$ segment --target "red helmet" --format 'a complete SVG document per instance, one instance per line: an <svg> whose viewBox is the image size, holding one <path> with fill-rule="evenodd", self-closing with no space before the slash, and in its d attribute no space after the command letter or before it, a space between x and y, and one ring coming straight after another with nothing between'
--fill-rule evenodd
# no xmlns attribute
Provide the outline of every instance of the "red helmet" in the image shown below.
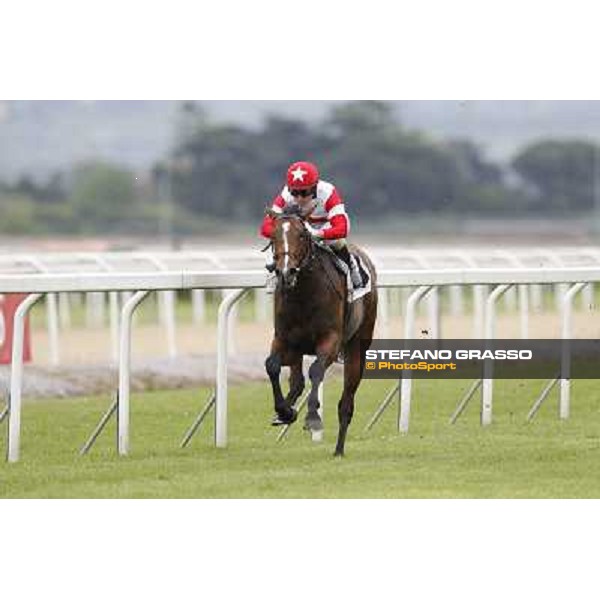
<svg viewBox="0 0 600 600"><path fill-rule="evenodd" d="M287 185L289 189L294 189L311 187L317 184L319 180L319 172L317 167L312 163L303 161L299 161L290 165L287 171Z"/></svg>

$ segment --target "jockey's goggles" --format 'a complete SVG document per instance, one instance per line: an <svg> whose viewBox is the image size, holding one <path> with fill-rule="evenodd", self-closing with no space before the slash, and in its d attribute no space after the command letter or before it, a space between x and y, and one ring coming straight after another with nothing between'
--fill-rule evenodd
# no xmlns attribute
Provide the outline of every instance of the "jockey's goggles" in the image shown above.
<svg viewBox="0 0 600 600"><path fill-rule="evenodd" d="M300 196L301 197L306 197L314 195L315 191L315 187L308 189L292 189L290 190L290 194L294 197Z"/></svg>

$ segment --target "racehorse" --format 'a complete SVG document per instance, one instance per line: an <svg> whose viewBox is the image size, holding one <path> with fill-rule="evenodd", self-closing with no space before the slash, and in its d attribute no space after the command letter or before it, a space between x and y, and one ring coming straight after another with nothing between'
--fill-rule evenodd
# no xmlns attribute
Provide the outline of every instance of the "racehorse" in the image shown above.
<svg viewBox="0 0 600 600"><path fill-rule="evenodd" d="M319 413L318 389L328 368L342 354L344 361L344 387L338 406L339 431L335 451L335 456L343 456L347 431L353 415L355 394L362 378L364 365L361 355L361 342L364 349L368 348L372 340L377 311L376 272L371 260L361 249L351 246L350 251L358 255L371 280L371 291L351 304L347 302L347 278L335 267L331 251L313 239L304 224L306 216L298 206L288 207L281 213L266 211L276 219L272 240L277 286L274 299L274 336L265 366L272 385L276 415L273 420L272 425L290 424L296 420L297 412L293 405L303 392L305 381L302 367L304 354L316 356L308 371L311 387L308 398L304 430L321 431L323 426ZM289 393L284 398L280 384L281 366L290 366Z"/></svg>

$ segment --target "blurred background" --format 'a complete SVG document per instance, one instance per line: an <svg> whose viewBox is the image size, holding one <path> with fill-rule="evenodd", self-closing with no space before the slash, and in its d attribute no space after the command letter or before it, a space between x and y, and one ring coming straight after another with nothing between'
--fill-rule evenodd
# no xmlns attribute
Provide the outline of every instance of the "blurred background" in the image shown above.
<svg viewBox="0 0 600 600"><path fill-rule="evenodd" d="M600 231L600 101L0 101L0 238L28 248L68 245L116 248L131 247L150 241L174 248L186 244L257 244L257 228L265 206L281 188L287 163L300 159L316 161L324 178L337 184L345 198L353 221L353 239L416 243L509 240L513 243L590 243Z"/></svg>

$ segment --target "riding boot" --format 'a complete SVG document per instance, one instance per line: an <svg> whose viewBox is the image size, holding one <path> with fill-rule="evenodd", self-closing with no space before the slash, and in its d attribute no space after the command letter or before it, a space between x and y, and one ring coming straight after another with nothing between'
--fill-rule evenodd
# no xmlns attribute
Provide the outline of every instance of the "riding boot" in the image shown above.
<svg viewBox="0 0 600 600"><path fill-rule="evenodd" d="M351 279L354 289L359 289L364 285L362 279L361 273L355 258L348 250L347 246L343 246L343 247L336 250L337 254L342 258L349 268L350 272Z"/></svg>

